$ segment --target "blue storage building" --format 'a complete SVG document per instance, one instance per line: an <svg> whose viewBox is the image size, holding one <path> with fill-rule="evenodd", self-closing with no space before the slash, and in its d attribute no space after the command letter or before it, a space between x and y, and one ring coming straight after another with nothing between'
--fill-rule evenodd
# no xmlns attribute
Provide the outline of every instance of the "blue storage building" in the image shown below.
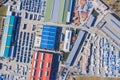
<svg viewBox="0 0 120 80"><path fill-rule="evenodd" d="M43 25L42 34L40 48L41 48L53 50L55 50L56 37L57 31L57 27L53 26L45 25Z"/></svg>
<svg viewBox="0 0 120 80"><path fill-rule="evenodd" d="M16 17L14 16L6 16L5 24L2 38L2 41L0 55L2 57L9 57L11 54L11 44L13 36L13 31L15 27Z"/></svg>

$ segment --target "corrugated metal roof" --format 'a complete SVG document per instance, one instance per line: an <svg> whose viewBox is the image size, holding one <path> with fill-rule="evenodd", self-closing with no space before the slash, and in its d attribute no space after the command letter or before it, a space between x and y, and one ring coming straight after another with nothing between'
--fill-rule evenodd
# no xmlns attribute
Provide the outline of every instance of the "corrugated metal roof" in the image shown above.
<svg viewBox="0 0 120 80"><path fill-rule="evenodd" d="M4 57L8 57L10 53L9 51L10 47L11 41L13 30L15 23L15 16L6 16L5 24L4 29L2 40L2 48L0 54L0 56Z"/></svg>
<svg viewBox="0 0 120 80"><path fill-rule="evenodd" d="M92 15L91 15L88 20L86 25L89 27L91 27L95 19L96 18Z"/></svg>
<svg viewBox="0 0 120 80"><path fill-rule="evenodd" d="M44 25L43 27L41 41L40 48L52 49L53 51L55 48L55 43L57 31L57 27L53 26Z"/></svg>
<svg viewBox="0 0 120 80"><path fill-rule="evenodd" d="M52 20L53 22L57 22L58 18L59 11L60 5L60 0L54 0L54 5L52 15Z"/></svg>
<svg viewBox="0 0 120 80"><path fill-rule="evenodd" d="M50 80L50 75L52 64L53 54L41 52L35 52L33 55L32 66L30 76L30 80ZM37 53L38 58L36 59L35 60L35 56ZM43 60L41 60L42 54L43 56ZM36 61L36 65L34 68L34 64ZM46 66L49 64L49 65L47 68ZM47 75L46 73L47 71Z"/></svg>
<svg viewBox="0 0 120 80"><path fill-rule="evenodd" d="M66 62L66 65L71 66L72 66L72 63L74 62L74 58L77 56L77 52L80 45L81 47L82 42L83 44L83 39L85 35L86 32L84 31L80 31L78 35L77 39L69 55Z"/></svg>
<svg viewBox="0 0 120 80"><path fill-rule="evenodd" d="M72 34L72 30L66 30L64 43L63 50L65 51L69 51L70 50L70 46Z"/></svg>

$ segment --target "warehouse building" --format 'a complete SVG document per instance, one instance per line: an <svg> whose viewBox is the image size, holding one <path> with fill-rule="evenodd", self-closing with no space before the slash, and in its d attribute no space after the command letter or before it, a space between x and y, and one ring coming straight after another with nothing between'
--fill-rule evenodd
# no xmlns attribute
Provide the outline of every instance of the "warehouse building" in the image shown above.
<svg viewBox="0 0 120 80"><path fill-rule="evenodd" d="M66 65L68 66L72 66L73 65L76 58L79 52L80 48L81 48L86 36L86 32L84 31L80 31L78 35L77 39L69 55L66 61Z"/></svg>
<svg viewBox="0 0 120 80"><path fill-rule="evenodd" d="M61 31L59 27L56 26L44 25L43 26L41 39L40 43L41 41L40 46L40 48L45 49L53 50L57 50L59 48L58 43L59 45L59 40L60 36L59 38L60 34L60 30Z"/></svg>
<svg viewBox="0 0 120 80"><path fill-rule="evenodd" d="M72 10L73 8L73 0L69 0L69 2L68 9L66 22L69 23L70 23Z"/></svg>
<svg viewBox="0 0 120 80"><path fill-rule="evenodd" d="M16 17L14 16L8 16L10 15L6 16L4 30L2 38L2 42L1 46L0 55L2 57L12 57L14 52L14 47L13 43L14 45L15 32L12 32L15 30L16 24Z"/></svg>
<svg viewBox="0 0 120 80"><path fill-rule="evenodd" d="M68 52L70 51L70 47L72 35L72 30L66 30L64 43L63 50L63 51Z"/></svg>
<svg viewBox="0 0 120 80"><path fill-rule="evenodd" d="M113 15L116 15L114 14L109 14L111 13L107 14L98 24L97 27L105 33L119 48L120 46L120 18Z"/></svg>
<svg viewBox="0 0 120 80"><path fill-rule="evenodd" d="M45 10L46 8L45 13L45 19L44 17L45 21L51 21L57 23L62 23L67 24L65 23L70 23L71 15L73 8L73 0L47 0L46 5L46 7Z"/></svg>
<svg viewBox="0 0 120 80"><path fill-rule="evenodd" d="M92 15L91 14L87 21L86 25L88 26L86 27L90 27L94 26L95 20L96 22L96 17Z"/></svg>
<svg viewBox="0 0 120 80"><path fill-rule="evenodd" d="M59 64L58 65L59 62L58 61L58 57L54 56L57 54L47 52L43 52L39 51L38 52L34 52L33 56L32 65L30 76L30 80L55 80L58 68ZM57 62L55 62L56 60Z"/></svg>
<svg viewBox="0 0 120 80"><path fill-rule="evenodd" d="M30 80L35 80L33 79L37 80L41 80L40 79L42 80L45 79L45 80L49 80L50 76L50 74L52 63L53 54L46 53L40 52L35 52L33 55L32 67L31 72Z"/></svg>

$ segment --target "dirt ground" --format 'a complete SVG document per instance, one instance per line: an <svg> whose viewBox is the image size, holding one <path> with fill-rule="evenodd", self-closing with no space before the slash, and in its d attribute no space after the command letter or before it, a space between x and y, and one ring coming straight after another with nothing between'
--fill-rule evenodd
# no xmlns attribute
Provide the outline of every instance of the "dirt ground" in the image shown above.
<svg viewBox="0 0 120 80"><path fill-rule="evenodd" d="M75 77L71 77L71 79L69 80L120 80L120 78L109 78L101 77L89 76L77 76Z"/></svg>
<svg viewBox="0 0 120 80"><path fill-rule="evenodd" d="M109 6L111 10L118 14L120 17L120 0L102 0L105 4Z"/></svg>

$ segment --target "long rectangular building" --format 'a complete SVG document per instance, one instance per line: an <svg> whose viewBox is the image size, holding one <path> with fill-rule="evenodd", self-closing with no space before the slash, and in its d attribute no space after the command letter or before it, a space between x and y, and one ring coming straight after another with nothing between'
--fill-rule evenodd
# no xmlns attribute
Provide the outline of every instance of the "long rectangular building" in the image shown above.
<svg viewBox="0 0 120 80"><path fill-rule="evenodd" d="M79 52L80 48L81 48L85 38L86 32L84 31L80 31L78 35L78 37L69 55L67 59L66 64L68 66L72 66L75 60L75 59L77 56Z"/></svg>
<svg viewBox="0 0 120 80"><path fill-rule="evenodd" d="M65 52L69 52L70 48L71 41L72 35L72 30L66 30L64 43L63 49Z"/></svg>
<svg viewBox="0 0 120 80"><path fill-rule="evenodd" d="M67 23L65 22L70 23L71 14L73 6L73 0L47 0L46 2L45 15L44 19L45 21L49 21L57 23L61 23L65 24Z"/></svg>
<svg viewBox="0 0 120 80"><path fill-rule="evenodd" d="M48 25L43 25L42 34L41 41L40 48L48 49L55 50L56 34L57 34L57 27Z"/></svg>
<svg viewBox="0 0 120 80"><path fill-rule="evenodd" d="M30 75L30 80L56 80L56 78L58 71L59 65L59 61L60 57L59 54L55 53L48 52L42 51L35 51L33 54L32 63Z"/></svg>
<svg viewBox="0 0 120 80"><path fill-rule="evenodd" d="M34 52L33 57L32 63L32 67L30 76L30 80L50 80L51 69L52 65L53 54L42 52Z"/></svg>
<svg viewBox="0 0 120 80"><path fill-rule="evenodd" d="M15 27L16 21L16 17L14 16L6 16L5 23L4 30L2 38L2 43L0 52L0 56L3 57L7 57L11 56L11 49L12 45L11 47L12 42L13 38L12 40L13 36L13 31Z"/></svg>
<svg viewBox="0 0 120 80"><path fill-rule="evenodd" d="M96 26L105 33L114 43L120 47L120 18L116 18L114 15L116 14L110 14L110 13L106 15L102 21L100 21L100 23Z"/></svg>
<svg viewBox="0 0 120 80"><path fill-rule="evenodd" d="M91 15L90 16L87 21L86 23L87 27L90 27L94 25L96 18L95 16Z"/></svg>
<svg viewBox="0 0 120 80"><path fill-rule="evenodd" d="M66 22L69 23L70 23L72 10L73 6L73 0L69 0L68 10L67 14L67 18Z"/></svg>

